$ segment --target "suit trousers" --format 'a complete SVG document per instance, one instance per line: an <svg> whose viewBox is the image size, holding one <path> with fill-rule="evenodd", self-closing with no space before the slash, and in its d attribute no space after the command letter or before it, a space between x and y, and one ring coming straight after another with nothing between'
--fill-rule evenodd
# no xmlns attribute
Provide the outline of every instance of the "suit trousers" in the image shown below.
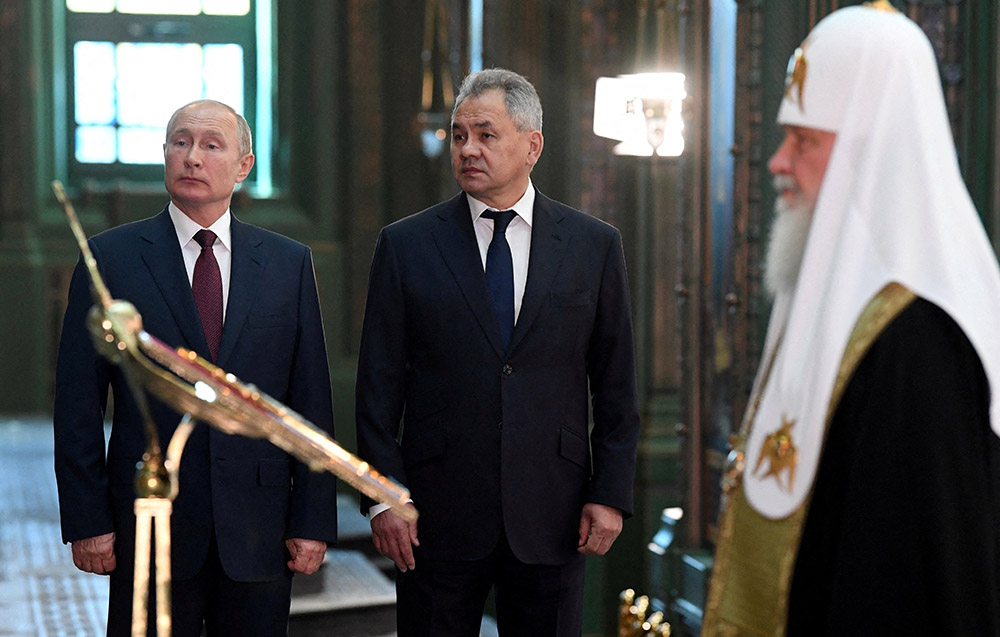
<svg viewBox="0 0 1000 637"><path fill-rule="evenodd" d="M505 536L502 532L498 544L486 558L468 561L443 561L423 559L417 552L415 569L403 573L396 571L398 637L478 637L484 608L490 589L494 590L498 629L501 637L579 637L582 632L582 612L585 558L576 554L568 563L560 565L534 565L521 562L513 553Z"/></svg>
<svg viewBox="0 0 1000 637"><path fill-rule="evenodd" d="M172 637L201 637L203 626L208 637L244 637L250 635L265 637L283 637L287 636L292 576L291 570L278 580L258 582L237 582L226 575L219 559L218 547L213 534L205 561L200 570L190 579L172 581ZM107 637L130 637L132 610L132 573L120 568L111 574L108 626ZM155 635L155 587L150 592L147 634Z"/></svg>

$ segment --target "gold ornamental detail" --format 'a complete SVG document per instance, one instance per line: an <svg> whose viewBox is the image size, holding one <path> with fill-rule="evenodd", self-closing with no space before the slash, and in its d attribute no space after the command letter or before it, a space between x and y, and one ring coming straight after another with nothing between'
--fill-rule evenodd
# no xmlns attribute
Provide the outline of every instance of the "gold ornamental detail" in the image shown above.
<svg viewBox="0 0 1000 637"><path fill-rule="evenodd" d="M781 488L791 493L794 481L799 457L798 449L794 442L791 431L796 422L783 414L781 427L765 437L753 474L758 477L765 462L769 464L760 479L765 479L773 476ZM786 480L781 479L784 473Z"/></svg>

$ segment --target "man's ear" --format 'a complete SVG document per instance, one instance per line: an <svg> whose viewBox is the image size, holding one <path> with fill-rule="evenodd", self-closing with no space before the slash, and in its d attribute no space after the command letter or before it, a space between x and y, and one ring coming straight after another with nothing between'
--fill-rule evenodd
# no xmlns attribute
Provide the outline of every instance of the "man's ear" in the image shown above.
<svg viewBox="0 0 1000 637"><path fill-rule="evenodd" d="M255 157L252 153L248 153L241 158L240 163L240 171L238 172L236 182L240 183L246 179L250 172L254 163Z"/></svg>
<svg viewBox="0 0 1000 637"><path fill-rule="evenodd" d="M527 159L527 163L531 166L535 165L539 159L544 145L544 140L541 131L531 131L529 139L529 151Z"/></svg>

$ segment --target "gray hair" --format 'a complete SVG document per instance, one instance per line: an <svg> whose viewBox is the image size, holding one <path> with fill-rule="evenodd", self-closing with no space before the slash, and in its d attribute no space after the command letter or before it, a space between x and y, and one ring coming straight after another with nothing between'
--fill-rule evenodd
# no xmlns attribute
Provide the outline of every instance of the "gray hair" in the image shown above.
<svg viewBox="0 0 1000 637"><path fill-rule="evenodd" d="M479 96L488 91L498 89L503 91L508 114L519 132L538 130L541 133L543 116L542 107L536 90L528 80L519 74L506 69L495 68L478 71L469 75L463 81L456 99L452 116L452 123L459 107L466 98Z"/></svg>
<svg viewBox="0 0 1000 637"><path fill-rule="evenodd" d="M230 113L236 121L238 144L241 157L246 155L252 153L252 134L249 125L244 117L237 112L230 106L226 104L215 100L206 99L202 99L188 103L175 111L168 122L166 130L168 136L173 127L178 116L185 110L189 108L205 105L214 105L220 107Z"/></svg>

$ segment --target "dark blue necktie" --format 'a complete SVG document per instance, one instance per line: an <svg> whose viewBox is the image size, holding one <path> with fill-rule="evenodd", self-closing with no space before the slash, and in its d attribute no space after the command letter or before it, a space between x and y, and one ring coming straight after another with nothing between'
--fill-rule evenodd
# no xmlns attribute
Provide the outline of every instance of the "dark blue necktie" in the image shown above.
<svg viewBox="0 0 1000 637"><path fill-rule="evenodd" d="M500 328L505 350L509 347L514 325L514 289L512 255L504 233L516 214L513 210L497 211L488 210L481 215L494 220L493 236L487 251L485 273L491 297Z"/></svg>

